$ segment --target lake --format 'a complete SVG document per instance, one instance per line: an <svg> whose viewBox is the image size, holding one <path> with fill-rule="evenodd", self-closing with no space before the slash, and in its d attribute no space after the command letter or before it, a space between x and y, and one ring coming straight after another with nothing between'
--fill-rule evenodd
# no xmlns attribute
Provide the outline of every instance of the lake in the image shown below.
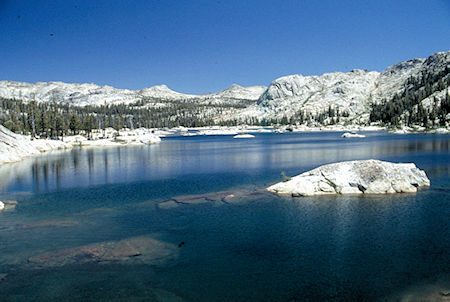
<svg viewBox="0 0 450 302"><path fill-rule="evenodd" d="M17 208L0 213L0 301L349 301L400 301L408 295L447 298L450 288L450 135L415 134L394 135L383 132L367 132L364 139L342 139L339 133L304 133L258 134L252 139L234 139L230 136L170 137L155 145L106 148L85 148L47 154L0 167L0 200L18 200ZM370 158L398 162L413 162L426 172L431 181L431 187L414 194L288 198L265 193L264 188L283 179L282 174L292 176L327 163Z"/></svg>

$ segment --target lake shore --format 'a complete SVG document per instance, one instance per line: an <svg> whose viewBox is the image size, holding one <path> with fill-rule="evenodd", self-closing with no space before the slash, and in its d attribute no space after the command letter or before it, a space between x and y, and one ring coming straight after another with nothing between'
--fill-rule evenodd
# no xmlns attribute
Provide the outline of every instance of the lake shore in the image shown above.
<svg viewBox="0 0 450 302"><path fill-rule="evenodd" d="M118 131L112 128L103 129L95 129L88 136L79 134L80 135L66 136L60 139L31 139L31 136L16 134L1 126L0 133L0 164L16 162L30 156L39 155L42 153L58 150L69 150L75 147L117 147L133 145L144 145L153 144L161 142L161 138L170 137L212 136L225 135L233 136L244 134L267 133L338 132L349 132L353 133L375 131L387 131L394 134L428 133L435 134L446 134L450 133L449 128L443 128L427 129L423 127L404 127L397 129L389 129L380 126L338 125L332 125L316 127L312 127L304 125L294 126L254 126L243 125L239 126L214 126L196 127L154 128L122 129Z"/></svg>

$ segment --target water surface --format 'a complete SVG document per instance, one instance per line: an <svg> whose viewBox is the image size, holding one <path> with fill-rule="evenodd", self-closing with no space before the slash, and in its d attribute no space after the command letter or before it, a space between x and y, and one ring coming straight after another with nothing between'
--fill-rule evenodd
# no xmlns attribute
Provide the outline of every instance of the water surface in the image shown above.
<svg viewBox="0 0 450 302"><path fill-rule="evenodd" d="M435 288L439 291L449 285L450 267L450 135L391 135L381 132L370 132L365 139L342 139L338 133L274 134L257 134L254 139L238 140L228 136L165 138L162 143L148 146L95 149L76 149L72 151L48 154L0 167L1 190L0 199L14 199L20 203L14 211L0 213L0 280L0 301L44 301L53 300L76 301L149 301L378 301L395 300L408 291ZM339 161L371 158L399 162L413 162L428 173L432 186L415 194L404 194L384 196L285 198L259 193L261 189L282 179L281 173L295 175L323 164ZM62 265L49 265L59 257L52 253L87 246L141 237L154 239L174 249L170 257L153 261L140 261L138 256L122 261L78 261L86 255L77 255ZM181 195L200 195L208 197L192 204L164 203ZM53 260L37 265L32 260L47 253L52 254ZM228 203L221 197L234 192L239 197Z"/></svg>

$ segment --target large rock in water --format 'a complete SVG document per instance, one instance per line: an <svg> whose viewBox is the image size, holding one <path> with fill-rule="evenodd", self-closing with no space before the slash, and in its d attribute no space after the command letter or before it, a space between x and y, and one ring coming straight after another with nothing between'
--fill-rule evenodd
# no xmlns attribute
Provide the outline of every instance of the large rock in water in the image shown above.
<svg viewBox="0 0 450 302"><path fill-rule="evenodd" d="M281 195L290 196L305 196L322 195L345 194L375 194L398 193L411 193L416 192L418 187L428 187L430 182L424 171L419 169L412 163L393 163L376 160L359 160L328 164L317 168L294 177L287 181L278 183L267 188L268 191Z"/></svg>

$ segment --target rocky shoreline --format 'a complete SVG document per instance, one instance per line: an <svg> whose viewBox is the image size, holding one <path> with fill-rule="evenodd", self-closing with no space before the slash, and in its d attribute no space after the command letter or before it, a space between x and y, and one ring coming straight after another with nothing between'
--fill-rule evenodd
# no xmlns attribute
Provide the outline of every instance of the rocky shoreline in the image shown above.
<svg viewBox="0 0 450 302"><path fill-rule="evenodd" d="M70 150L75 146L105 147L131 145L143 145L157 143L161 141L160 137L154 134L151 129L146 129L124 130L120 132L107 128L108 132L98 130L90 140L85 137L80 135L64 137L62 140L54 139L33 139L29 136L17 134L0 125L0 164L10 163L19 161L27 157L39 155L45 152L60 150Z"/></svg>
<svg viewBox="0 0 450 302"><path fill-rule="evenodd" d="M344 133L344 137L364 137L364 135L356 132L385 131L395 134L425 133L442 134L450 134L449 129L445 128L429 129L404 127L400 129L389 129L380 126L336 125L322 126L312 127L304 125L296 126L249 126L245 125L241 126L211 126L190 128L182 127L159 129L153 129L141 128L132 130L128 129L123 129L119 131L109 128L104 130L96 129L91 133L89 138L83 135L65 136L62 140L46 139L33 139L29 136L17 134L12 132L0 125L0 164L16 162L30 156L38 155L42 153L57 150L69 150L75 147L113 147L133 145L144 145L157 143L161 142L161 138L179 136L205 136L228 135L233 136L245 134L251 135L258 133L284 133L331 132L347 132L351 135Z"/></svg>

